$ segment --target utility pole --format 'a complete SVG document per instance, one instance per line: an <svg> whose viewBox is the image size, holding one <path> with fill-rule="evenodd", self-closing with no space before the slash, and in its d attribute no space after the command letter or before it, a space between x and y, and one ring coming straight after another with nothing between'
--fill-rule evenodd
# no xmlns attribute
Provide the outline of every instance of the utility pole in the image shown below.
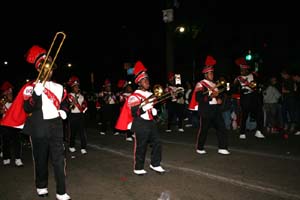
<svg viewBox="0 0 300 200"><path fill-rule="evenodd" d="M174 16L173 1L175 0L165 0L166 8L166 9L162 11L163 13L163 21L165 22L166 26L166 30L165 34L166 38L166 62L166 67L167 73L172 71L173 73L174 69Z"/></svg>

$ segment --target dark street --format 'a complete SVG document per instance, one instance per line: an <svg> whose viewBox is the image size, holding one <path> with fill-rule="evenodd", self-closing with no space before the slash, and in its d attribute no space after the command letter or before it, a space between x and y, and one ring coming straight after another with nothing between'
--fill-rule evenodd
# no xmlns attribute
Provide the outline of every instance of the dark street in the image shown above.
<svg viewBox="0 0 300 200"><path fill-rule="evenodd" d="M300 199L299 171L300 159L299 137L291 136L287 139L283 139L279 134L267 135L267 139L258 139L254 137L253 133L249 133L246 140L239 140L236 131L229 132L229 149L232 154L226 156L218 154L216 146L217 142L214 129L211 129L206 146L207 155L200 155L195 152L195 141L197 129L193 128L185 128L185 132L181 133L174 130L170 133L165 133L161 124L161 135L163 151L162 165L169 171L162 175L155 173L149 169L149 158L151 150L149 145L145 167L148 172L144 177L133 174L133 142L125 141L125 136L121 135L116 136L111 133L100 135L95 126L87 129L88 141L88 155L81 155L78 151L72 159L70 153L67 153L67 191L74 200L98 199L109 200L121 199L128 200L163 200L198 200L202 199L209 200L236 200L246 200L261 199L265 200L292 199ZM1 182L0 195L0 200L26 200L41 199L36 194L33 176L33 167L31 155L31 150L28 146L24 146L23 153L25 167L18 168L13 165L0 167ZM52 166L49 164L49 195L46 199L55 199L55 187Z"/></svg>

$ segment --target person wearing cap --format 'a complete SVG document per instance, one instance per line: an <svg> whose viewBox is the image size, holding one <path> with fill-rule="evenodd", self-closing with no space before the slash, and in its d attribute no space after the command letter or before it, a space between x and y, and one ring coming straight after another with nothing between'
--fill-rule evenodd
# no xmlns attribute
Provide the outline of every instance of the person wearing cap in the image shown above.
<svg viewBox="0 0 300 200"><path fill-rule="evenodd" d="M86 151L87 144L87 140L85 126L85 117L84 115L88 108L87 103L84 96L81 94L80 89L80 82L78 77L76 76L71 76L68 82L69 87L71 88L71 92L69 94L68 92L69 109L70 109L69 113L70 133L70 137L69 150L72 154L76 151L75 144L76 135L79 134L80 138L81 146L81 154L87 154L87 149Z"/></svg>
<svg viewBox="0 0 300 200"><path fill-rule="evenodd" d="M184 92L183 88L181 84L175 82L175 75L173 72L169 72L168 75L168 81L167 85L165 89L165 92L171 94L171 98L167 100L166 101L167 116L167 127L166 132L170 132L172 131L171 127L174 122L175 121L176 121L179 133L180 132L184 132L183 126L184 112ZM177 92L180 88L183 92Z"/></svg>
<svg viewBox="0 0 300 200"><path fill-rule="evenodd" d="M125 103L120 114L116 124L116 127L121 130L125 130L127 129L133 131L135 135L134 156L134 163L133 170L134 174L139 175L144 175L148 173L144 168L147 148L149 143L152 147L150 169L160 174L165 172L165 169L160 165L161 159L162 149L157 125L154 119L157 114L157 110L153 107L154 105L153 93L149 91L150 86L148 74L146 72L147 70L141 61L137 61L134 66L133 72L135 76L134 80L138 87L128 98Z"/></svg>
<svg viewBox="0 0 300 200"><path fill-rule="evenodd" d="M192 97L192 101L196 101L190 104L197 104L196 106L198 111L200 122L197 135L196 149L196 153L201 154L205 154L207 153L204 147L207 139L208 132L211 127L215 128L218 141L218 153L224 155L231 154L228 150L228 138L224 120L222 116L221 103L222 105L222 96L218 89L217 85L214 81L214 65L216 64L216 60L211 56L207 56L204 67L202 71L204 79L198 82L195 86Z"/></svg>
<svg viewBox="0 0 300 200"><path fill-rule="evenodd" d="M15 164L18 167L24 166L21 157L22 148L21 135L21 129L13 127L3 126L1 126L1 130L3 142L2 144L3 154L3 165L9 165L11 162L11 145L13 145ZM4 118L7 112L11 106L13 101L13 86L10 82L6 81L0 86L1 94L0 110L2 118Z"/></svg>
<svg viewBox="0 0 300 200"><path fill-rule="evenodd" d="M119 91L117 97L119 97L118 102L119 102L120 110L120 112L125 103L128 98L132 93L134 91L131 82L122 79L120 80L119 80L117 85L119 89ZM133 141L133 136L134 138L133 132L130 130L119 130L124 134L126 138L125 140L130 142ZM117 128L115 127L117 130L118 130Z"/></svg>
<svg viewBox="0 0 300 200"><path fill-rule="evenodd" d="M108 130L112 131L114 135L119 135L119 133L114 127L118 116L119 114L119 104L116 92L112 90L112 87L111 82L109 79L105 79L102 89L103 90L99 92L98 99L96 103L96 107L101 117L100 132L101 135L105 135Z"/></svg>
<svg viewBox="0 0 300 200"><path fill-rule="evenodd" d="M258 82L258 77L256 72L250 72L250 67L244 58L239 58L234 61L240 68L240 75L234 79L234 87L237 87L240 92L241 119L240 124L240 132L239 139L246 139L246 126L247 120L250 114L255 119L256 123L256 128L255 137L262 139L266 137L262 133L264 124L263 103L263 99L260 93L259 95Z"/></svg>
<svg viewBox="0 0 300 200"><path fill-rule="evenodd" d="M23 95L24 103L23 108L28 115L23 130L24 133L30 135L31 141L32 152L34 163L34 169L36 192L39 197L48 197L48 162L50 157L53 168L56 184L56 200L68 200L72 198L66 193L66 177L65 170L66 166L65 153L65 149L63 141L63 119L66 119L68 110L67 96L67 92L61 84L54 82L50 80L53 73L53 68L49 71L49 75L41 74L42 80L37 80L27 85L23 91ZM45 62L52 63L51 59L46 60L46 50L37 45L33 45L28 51L26 55L26 61L31 64L33 64L39 73Z"/></svg>

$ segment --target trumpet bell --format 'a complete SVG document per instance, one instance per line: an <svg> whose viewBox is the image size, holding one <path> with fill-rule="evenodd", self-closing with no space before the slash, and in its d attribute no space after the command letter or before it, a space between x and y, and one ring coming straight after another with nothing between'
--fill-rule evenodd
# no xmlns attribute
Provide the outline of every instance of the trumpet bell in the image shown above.
<svg viewBox="0 0 300 200"><path fill-rule="evenodd" d="M164 90L163 92L163 87L161 85L157 84L155 86L154 84L153 91L153 92L156 97L159 97L163 94Z"/></svg>

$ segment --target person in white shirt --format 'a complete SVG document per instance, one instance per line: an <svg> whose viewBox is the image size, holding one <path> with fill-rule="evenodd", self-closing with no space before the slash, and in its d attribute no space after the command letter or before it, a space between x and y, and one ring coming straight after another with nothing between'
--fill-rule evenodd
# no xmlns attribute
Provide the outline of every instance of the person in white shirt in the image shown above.
<svg viewBox="0 0 300 200"><path fill-rule="evenodd" d="M59 84L50 80L54 69L49 67L49 69L45 68L45 73L40 76L45 80L37 80L31 84L28 84L23 91L24 101L24 110L28 115L23 129L24 133L30 135L33 154L35 177L35 183L38 196L43 197L48 197L48 162L51 158L56 184L56 199L61 200L68 200L72 198L66 193L66 177L65 170L66 166L65 153L65 149L63 141L63 119L66 119L67 115L68 105L66 99L67 93L61 84ZM26 61L34 65L38 72L43 72L44 61L50 65L53 64L49 56L47 61L46 50L37 45L33 45L26 54ZM49 73L48 77L46 76L47 72Z"/></svg>

